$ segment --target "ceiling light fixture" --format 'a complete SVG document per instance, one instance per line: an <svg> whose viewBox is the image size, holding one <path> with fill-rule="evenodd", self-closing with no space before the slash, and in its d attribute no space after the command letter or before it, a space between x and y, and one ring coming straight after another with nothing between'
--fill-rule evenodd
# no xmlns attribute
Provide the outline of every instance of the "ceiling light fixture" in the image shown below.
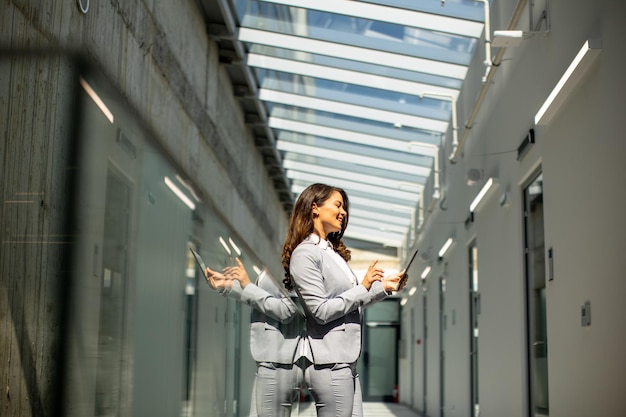
<svg viewBox="0 0 626 417"><path fill-rule="evenodd" d="M501 48L512 47L516 47L520 45L524 39L524 32L521 30L496 30L493 34L493 39L491 45L493 47Z"/></svg>
<svg viewBox="0 0 626 417"><path fill-rule="evenodd" d="M423 271L421 275L421 279L425 279L427 277L431 270L431 267L429 266L427 266Z"/></svg>

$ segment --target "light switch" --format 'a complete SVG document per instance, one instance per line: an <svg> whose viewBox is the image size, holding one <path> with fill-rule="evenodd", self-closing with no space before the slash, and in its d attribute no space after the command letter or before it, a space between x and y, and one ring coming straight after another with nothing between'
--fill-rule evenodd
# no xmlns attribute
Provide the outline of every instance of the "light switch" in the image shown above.
<svg viewBox="0 0 626 417"><path fill-rule="evenodd" d="M586 301L584 305L581 308L581 325L584 327L590 326L591 322L591 318L590 303L589 301Z"/></svg>

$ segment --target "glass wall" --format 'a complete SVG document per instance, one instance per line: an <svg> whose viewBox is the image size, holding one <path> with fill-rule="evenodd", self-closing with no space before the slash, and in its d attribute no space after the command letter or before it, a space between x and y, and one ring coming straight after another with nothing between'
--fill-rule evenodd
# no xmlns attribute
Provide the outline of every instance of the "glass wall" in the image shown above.
<svg viewBox="0 0 626 417"><path fill-rule="evenodd" d="M234 267L239 259L252 280L269 274L227 222L220 218L190 179L172 163L123 100L116 96L105 80L85 71L79 78L80 118L77 131L79 155L76 171L76 243L73 254L71 304L69 323L66 412L70 416L151 415L194 415L229 416L248 415L253 407L252 395L256 366L251 354L251 309L242 305L242 291L239 283L219 281L209 285L190 249L197 251L203 262L219 276L226 267ZM264 286L269 293L290 303L290 298L268 277ZM263 321L267 330L278 324L253 315L252 321Z"/></svg>
<svg viewBox="0 0 626 417"><path fill-rule="evenodd" d="M6 391L14 393L26 385L28 394L1 409L12 415L52 415L75 416L242 416L261 415L259 407L266 407L264 415L313 415L315 408L303 382L304 363L294 361L304 352L295 352L304 330L304 316L295 293L288 293L236 233L235 220L220 217L207 196L168 155L133 109L102 74L71 55L43 54L0 56L1 71L0 88L1 121L8 134L0 150L7 164L3 167L2 248L0 358L23 358L0 368L2 380L16 381ZM359 365L366 397L392 401L396 392L399 315L397 300L389 300L368 311L365 356L371 362ZM242 267L250 281L231 276L231 267ZM205 276L201 262L212 270ZM281 397L270 397L272 386ZM275 379L262 380L270 373Z"/></svg>
<svg viewBox="0 0 626 417"><path fill-rule="evenodd" d="M2 244L0 255L0 349L2 381L10 381L1 411L10 415L119 416L169 415L174 416L245 416L257 414L254 387L259 351L278 346L267 342L272 334L283 342L290 362L303 326L296 305L231 226L233 220L221 219L203 194L155 141L155 136L107 80L79 59L63 53L13 52L0 53L0 123L5 134L0 146L3 163L0 181L3 203L1 208ZM246 282L233 279L223 268L237 266L239 260L255 290L244 289ZM214 271L210 285L190 249L196 250L204 263ZM297 409L300 384L289 380L289 395Z"/></svg>

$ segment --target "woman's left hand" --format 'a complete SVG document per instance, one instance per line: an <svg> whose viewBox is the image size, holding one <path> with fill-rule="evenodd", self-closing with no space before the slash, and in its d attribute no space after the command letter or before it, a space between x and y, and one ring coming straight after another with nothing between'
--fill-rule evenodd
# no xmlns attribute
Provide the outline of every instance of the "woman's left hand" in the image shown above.
<svg viewBox="0 0 626 417"><path fill-rule="evenodd" d="M227 289L231 287L232 281L226 277L222 274L207 267L204 272L205 278L210 287L215 290Z"/></svg>
<svg viewBox="0 0 626 417"><path fill-rule="evenodd" d="M404 270L395 274L390 275L386 277L382 280L383 287L386 292L399 291L403 289L406 284L407 279L403 282L400 288L400 283L401 279L404 274Z"/></svg>

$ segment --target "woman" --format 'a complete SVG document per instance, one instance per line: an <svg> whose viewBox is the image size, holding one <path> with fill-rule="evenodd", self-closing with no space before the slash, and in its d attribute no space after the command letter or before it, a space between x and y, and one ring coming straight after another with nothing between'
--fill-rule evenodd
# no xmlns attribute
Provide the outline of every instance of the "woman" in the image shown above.
<svg viewBox="0 0 626 417"><path fill-rule="evenodd" d="M306 341L307 357L312 364L305 369L305 380L315 401L318 417L362 416L362 399L356 364L361 348L361 308L384 298L398 287L402 272L384 278L384 271L373 261L360 284L347 263L350 259L350 252L341 239L348 224L349 204L347 195L342 189L322 184L313 184L306 188L298 198L291 217L282 257L286 277L284 283L288 290L295 289L305 309L307 330Z"/></svg>
<svg viewBox="0 0 626 417"><path fill-rule="evenodd" d="M252 307L250 337L250 351L257 364L257 369L253 391L250 416L267 417L290 417L293 403L297 401L303 378L303 371L298 365L298 347L302 336L304 325L302 316L293 301L282 293L272 278L263 270L256 280L256 284L252 283L242 262L236 257L237 266L224 268L223 274L206 267L205 277L210 286L224 296L235 299Z"/></svg>

